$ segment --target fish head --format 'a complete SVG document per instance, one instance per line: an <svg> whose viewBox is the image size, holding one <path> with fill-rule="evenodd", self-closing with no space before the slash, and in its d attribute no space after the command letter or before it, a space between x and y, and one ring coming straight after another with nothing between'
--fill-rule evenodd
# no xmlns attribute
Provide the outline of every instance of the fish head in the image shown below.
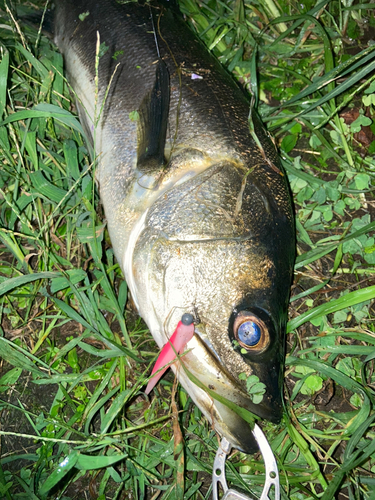
<svg viewBox="0 0 375 500"><path fill-rule="evenodd" d="M279 423L282 413L281 389L284 353L284 337L294 252L294 233L286 182L279 173L271 172L270 178L279 191L275 198L273 187L264 188L264 178L260 179L232 162L223 162L213 165L186 182L182 182L168 191L150 207L139 229L132 256L132 276L128 282L141 314L159 346L164 345L174 330L183 313L192 313L196 317L195 336L187 345L187 352L182 359L183 367L175 367L180 381L219 433L225 436L234 446L247 452L255 450L248 423L225 405L225 399L264 419ZM251 380L262 383L265 390L261 401L256 401L248 390L247 379L255 375ZM189 374L198 379L208 392L195 384Z"/></svg>

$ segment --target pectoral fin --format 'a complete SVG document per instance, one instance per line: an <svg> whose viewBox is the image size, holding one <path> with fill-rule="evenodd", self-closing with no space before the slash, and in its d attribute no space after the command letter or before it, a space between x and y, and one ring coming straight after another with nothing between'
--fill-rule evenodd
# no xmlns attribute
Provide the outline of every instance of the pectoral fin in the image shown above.
<svg viewBox="0 0 375 500"><path fill-rule="evenodd" d="M169 105L170 96L169 73L164 61L159 60L156 68L154 88L144 97L139 110L138 133L138 153L137 168L141 171L148 172L155 169L160 169L164 163L164 153L168 123Z"/></svg>

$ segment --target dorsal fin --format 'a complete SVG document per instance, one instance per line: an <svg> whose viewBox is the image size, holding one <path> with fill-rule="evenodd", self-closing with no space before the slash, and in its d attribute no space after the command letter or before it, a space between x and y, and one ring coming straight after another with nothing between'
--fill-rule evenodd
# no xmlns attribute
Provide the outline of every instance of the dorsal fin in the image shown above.
<svg viewBox="0 0 375 500"><path fill-rule="evenodd" d="M168 122L170 93L169 76L168 70L165 63L160 59L156 68L154 88L144 97L139 110L138 131L138 153L137 168L141 171L147 172L151 170L160 169L165 163L164 153Z"/></svg>

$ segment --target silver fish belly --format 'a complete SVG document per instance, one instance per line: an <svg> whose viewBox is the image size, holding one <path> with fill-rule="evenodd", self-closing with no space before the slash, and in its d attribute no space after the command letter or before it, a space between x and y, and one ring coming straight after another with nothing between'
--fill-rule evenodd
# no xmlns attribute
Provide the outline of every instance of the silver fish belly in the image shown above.
<svg viewBox="0 0 375 500"><path fill-rule="evenodd" d="M120 4L115 1L57 0L55 19L55 40L64 56L68 77L80 103L80 118L94 144L98 160L97 178L114 252L126 278L133 300L160 348L167 342L183 313L192 313L197 319L194 338L187 345L188 353L183 356L184 369L179 362L173 366L181 383L218 432L244 452L253 450L253 439L247 422L214 395L226 399L262 418L278 422L282 413L281 395L285 329L295 250L294 221L288 185L274 147L255 115L255 132L261 144L260 149L250 134L248 125L249 99L217 61L193 34L177 14L158 5ZM246 390L246 378L254 374L267 387L262 401L255 404ZM95 112L95 59L98 32L104 53L99 60L99 93ZM192 373L209 392L191 382L187 372ZM94 134L95 116L105 102ZM151 10L155 21L155 34L150 16Z"/></svg>

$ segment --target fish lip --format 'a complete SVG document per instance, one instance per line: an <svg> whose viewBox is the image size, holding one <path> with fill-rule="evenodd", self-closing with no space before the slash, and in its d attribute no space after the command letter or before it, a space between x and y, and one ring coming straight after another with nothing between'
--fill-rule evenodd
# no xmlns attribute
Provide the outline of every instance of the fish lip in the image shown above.
<svg viewBox="0 0 375 500"><path fill-rule="evenodd" d="M281 393L277 399L276 394L265 394L262 402L258 404L252 402L250 396L245 390L228 371L217 352L202 329L197 324L195 331L194 343L198 343L200 348L205 350L204 358L206 370L203 375L201 368L204 360L194 357L194 347L191 352L191 356L189 360L189 353L183 357L183 362L187 369L207 387L222 397L252 413L256 417L269 420L274 423L279 423L282 415L282 404ZM258 449L251 435L249 423L222 403L214 399L215 410L220 414L230 415L225 422L225 429L219 430L235 447L247 453L253 453ZM198 403L201 409L212 422L214 429L219 427L212 416L213 397ZM192 347L189 341L188 348Z"/></svg>

